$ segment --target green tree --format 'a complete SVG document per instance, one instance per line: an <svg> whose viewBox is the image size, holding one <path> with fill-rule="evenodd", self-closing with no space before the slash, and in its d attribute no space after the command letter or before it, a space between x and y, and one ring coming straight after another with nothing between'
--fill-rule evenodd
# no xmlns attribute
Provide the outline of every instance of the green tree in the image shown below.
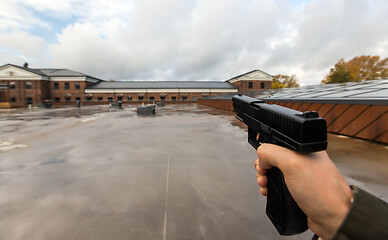
<svg viewBox="0 0 388 240"><path fill-rule="evenodd" d="M275 75L272 81L272 88L275 89L284 88L299 87L299 85L295 75L287 75L277 74L279 75Z"/></svg>
<svg viewBox="0 0 388 240"><path fill-rule="evenodd" d="M369 56L359 56L355 57L347 62L341 59L335 64L334 68L331 68L329 73L322 82L322 83L326 84L331 83L338 83L354 81L371 80L388 78L388 58L380 60L379 56Z"/></svg>

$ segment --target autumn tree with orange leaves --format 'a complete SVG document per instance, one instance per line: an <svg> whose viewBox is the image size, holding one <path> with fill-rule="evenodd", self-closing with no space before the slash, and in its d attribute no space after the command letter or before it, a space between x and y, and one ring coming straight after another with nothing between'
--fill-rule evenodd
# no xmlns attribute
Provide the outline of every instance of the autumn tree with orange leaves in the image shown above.
<svg viewBox="0 0 388 240"><path fill-rule="evenodd" d="M370 80L383 79L388 78L388 58L380 60L379 56L369 56L361 56L355 57L347 62L341 59L336 63L334 67L330 69L330 72L321 83L325 84L335 83L350 82L355 82L365 80Z"/></svg>
<svg viewBox="0 0 388 240"><path fill-rule="evenodd" d="M272 89L286 88L299 87L298 80L296 79L296 75L288 75L278 74L273 77L272 84Z"/></svg>

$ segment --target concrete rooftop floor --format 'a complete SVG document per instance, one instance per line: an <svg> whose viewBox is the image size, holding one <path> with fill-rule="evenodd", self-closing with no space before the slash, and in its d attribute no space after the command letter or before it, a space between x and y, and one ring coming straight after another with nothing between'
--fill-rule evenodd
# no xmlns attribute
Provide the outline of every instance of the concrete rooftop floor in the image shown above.
<svg viewBox="0 0 388 240"><path fill-rule="evenodd" d="M257 154L247 142L247 133L232 113L193 104L183 105L170 105L157 109L156 117L137 117L135 106L127 106L122 110L101 106L74 108L0 110L0 239L243 239L311 239L312 235L310 231L294 237L280 237L265 214L266 199L259 194L253 164ZM330 134L328 152L350 184L356 184L388 201L388 146Z"/></svg>

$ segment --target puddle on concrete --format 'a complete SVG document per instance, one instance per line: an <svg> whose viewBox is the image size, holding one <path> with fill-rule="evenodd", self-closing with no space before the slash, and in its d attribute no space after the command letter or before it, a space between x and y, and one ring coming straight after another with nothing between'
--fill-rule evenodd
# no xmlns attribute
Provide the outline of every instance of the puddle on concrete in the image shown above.
<svg viewBox="0 0 388 240"><path fill-rule="evenodd" d="M15 139L10 139L8 140L0 140L0 152L5 152L20 148L27 148L28 146L24 144L20 144L15 141Z"/></svg>
<svg viewBox="0 0 388 240"><path fill-rule="evenodd" d="M57 159L55 156L55 158L48 161L39 163L39 165L44 166L46 165L57 164L63 163L67 160L65 159Z"/></svg>
<svg viewBox="0 0 388 240"><path fill-rule="evenodd" d="M261 235L263 239L310 239L312 235L310 231L301 236L281 238L265 215L265 198L260 196L255 179L255 173L252 166L256 158L255 150L247 142L246 126L234 117L233 113L194 104L182 105L178 104L157 108L155 117L137 117L136 106L126 106L122 109L111 109L107 106L95 106L76 108L35 109L0 112L0 208L0 239L160 239L165 229L170 239L201 239L204 232L208 234L208 239L254 239ZM350 183L359 185L375 194L388 198L388 163L386 146L363 141L329 135L329 154ZM166 192L167 179L170 186ZM6 151L1 151L1 147L5 147ZM2 126L10 126L3 130Z"/></svg>

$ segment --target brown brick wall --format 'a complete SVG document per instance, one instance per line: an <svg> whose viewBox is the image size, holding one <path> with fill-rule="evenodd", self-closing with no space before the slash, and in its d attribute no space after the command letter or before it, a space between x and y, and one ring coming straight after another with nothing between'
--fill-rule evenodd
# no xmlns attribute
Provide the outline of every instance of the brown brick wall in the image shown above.
<svg viewBox="0 0 388 240"><path fill-rule="evenodd" d="M200 99L199 101L198 99L198 104L200 104L216 108L222 109L224 110L233 111L233 104L231 100L225 100L207 99Z"/></svg>
<svg viewBox="0 0 388 240"><path fill-rule="evenodd" d="M76 98L80 98L81 102L82 101L86 100L86 96L84 90L87 85L89 85L88 82L82 81L51 81L49 82L50 86L50 98L53 102L57 98L59 98L60 102L65 102L65 97L69 97L71 102L75 102ZM69 89L65 89L65 83L69 83ZM76 89L76 83L78 83L80 87L80 89ZM55 89L55 84L58 84L58 89Z"/></svg>
<svg viewBox="0 0 388 240"><path fill-rule="evenodd" d="M0 89L0 102L6 102L10 101L8 99L8 89Z"/></svg>
<svg viewBox="0 0 388 240"><path fill-rule="evenodd" d="M238 91L240 92L255 91L269 89L273 88L272 87L272 82L270 81L251 80L250 80L246 80L242 81L239 81L232 83L234 86L238 87ZM249 88L249 82L252 82L253 85L252 88ZM261 88L261 83L264 83L264 88Z"/></svg>
<svg viewBox="0 0 388 240"><path fill-rule="evenodd" d="M0 80L0 83L10 86L13 81L15 84L15 88L8 88L8 97L10 102L12 106L27 106L27 102L28 98L31 98L33 107L41 103L48 98L48 94L47 81L43 80ZM31 82L31 89L27 89L26 84ZM15 101L14 103L13 98Z"/></svg>

